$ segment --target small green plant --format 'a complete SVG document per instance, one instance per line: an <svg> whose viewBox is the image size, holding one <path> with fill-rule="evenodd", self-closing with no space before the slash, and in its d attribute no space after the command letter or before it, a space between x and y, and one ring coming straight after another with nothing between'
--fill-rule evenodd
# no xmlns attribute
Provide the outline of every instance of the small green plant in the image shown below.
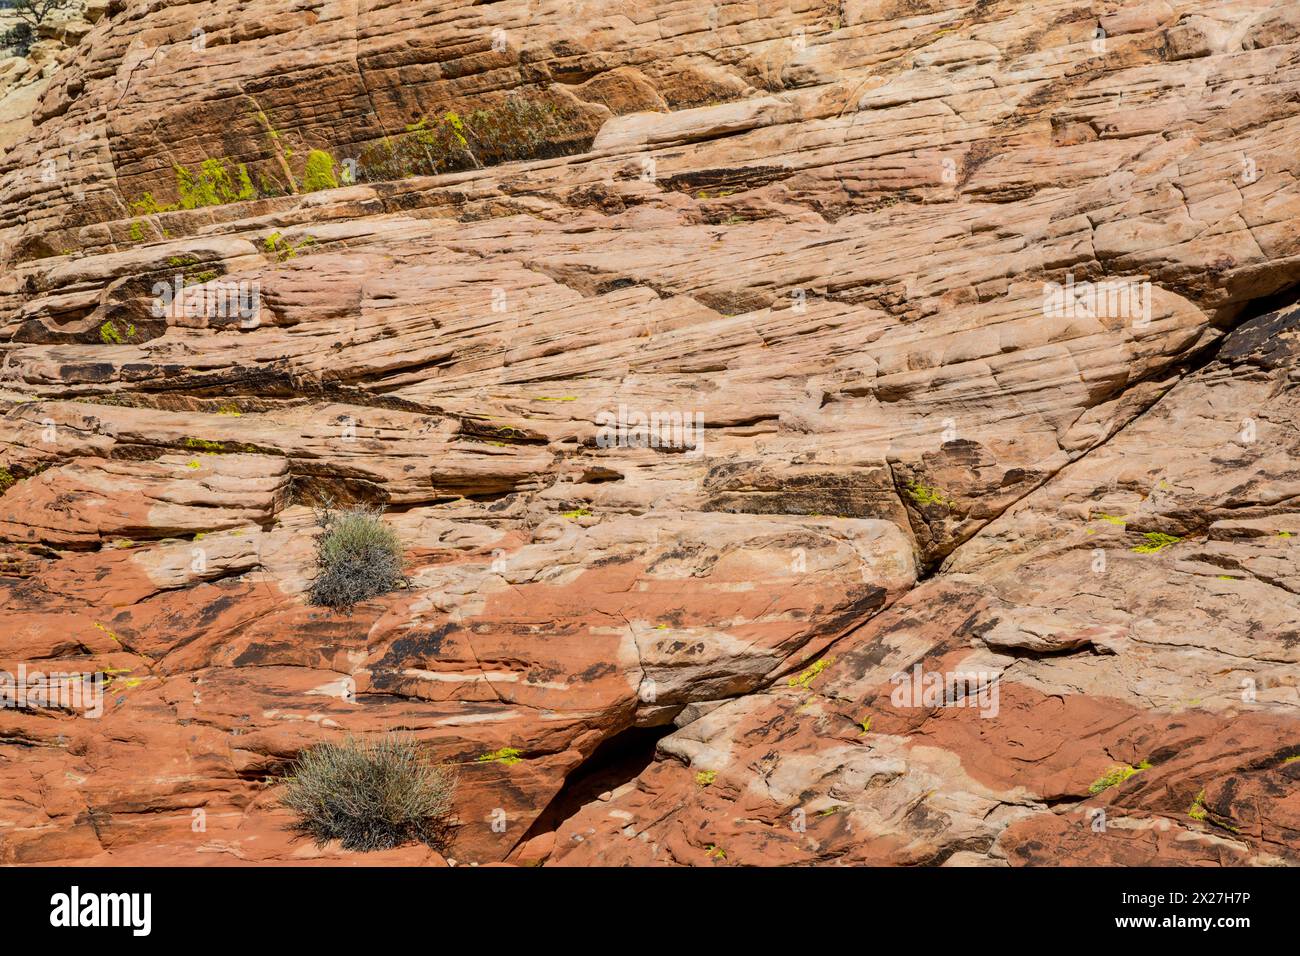
<svg viewBox="0 0 1300 956"><path fill-rule="evenodd" d="M102 342L107 345L120 345L131 341L135 338L136 330L134 324L128 323L121 332L112 320L107 320L99 327L99 336Z"/></svg>
<svg viewBox="0 0 1300 956"><path fill-rule="evenodd" d="M1123 527L1126 526L1126 518L1121 516L1104 513L1100 513L1097 517L1100 520L1110 524Z"/></svg>
<svg viewBox="0 0 1300 956"><path fill-rule="evenodd" d="M574 519L591 516L592 512L585 507L580 507L569 511L563 512L561 516L568 519Z"/></svg>
<svg viewBox="0 0 1300 956"><path fill-rule="evenodd" d="M157 202L151 192L145 192L140 199L129 203L133 213L144 216L158 215L162 213L174 211L179 208L176 204L162 205Z"/></svg>
<svg viewBox="0 0 1300 956"><path fill-rule="evenodd" d="M937 504L950 509L953 504L951 500L945 496L937 489L913 479L908 482L906 487L908 495L920 506L925 507L933 504Z"/></svg>
<svg viewBox="0 0 1300 956"><path fill-rule="evenodd" d="M309 597L312 604L347 611L357 603L392 591L407 584L402 568L403 548L395 532L381 520L379 512L360 507L338 512L327 507L316 515L322 532L317 538L316 562L318 574L310 589Z"/></svg>
<svg viewBox="0 0 1300 956"><path fill-rule="evenodd" d="M486 763L498 763L509 766L519 763L522 759L522 752L519 748L504 747L494 751L482 754L477 757L477 762Z"/></svg>
<svg viewBox="0 0 1300 956"><path fill-rule="evenodd" d="M717 771L713 770L702 770L697 773L695 777L696 784L702 787L706 787L711 785L716 781Z"/></svg>
<svg viewBox="0 0 1300 956"><path fill-rule="evenodd" d="M710 844L705 849L709 858L718 861L726 860L727 856L726 851L722 848L714 844Z"/></svg>
<svg viewBox="0 0 1300 956"><path fill-rule="evenodd" d="M301 250L315 242L315 237L308 235L296 244L284 238L281 233L277 231L267 236L263 242L263 246L267 254L272 256L278 262L284 262L296 258Z"/></svg>
<svg viewBox="0 0 1300 956"><path fill-rule="evenodd" d="M245 99L249 102L251 114L265 130L269 144L274 153L274 157L285 179L283 184L278 183L264 172L259 174L259 185L263 194L270 196L285 194L297 194L299 190L289 162L293 155L293 149L283 147L281 134L273 126L270 119L254 97L246 95Z"/></svg>
<svg viewBox="0 0 1300 956"><path fill-rule="evenodd" d="M1146 543L1136 546L1131 550L1135 553L1144 554L1157 553L1181 541L1180 537L1170 535L1158 532L1147 532L1142 536L1146 539Z"/></svg>
<svg viewBox="0 0 1300 956"><path fill-rule="evenodd" d="M0 494L2 494L15 484L16 480L10 471L6 468L0 466Z"/></svg>
<svg viewBox="0 0 1300 956"><path fill-rule="evenodd" d="M596 131L589 118L576 109L538 101L521 95L512 95L464 114L451 110L423 117L405 127L405 131L365 147L358 158L367 180L387 180L488 166L507 161L561 155L588 148Z"/></svg>
<svg viewBox="0 0 1300 956"><path fill-rule="evenodd" d="M188 210L254 199L257 194L244 163L239 164L232 176L223 159L205 159L200 164L197 175L181 164L174 166L180 209Z"/></svg>
<svg viewBox="0 0 1300 956"><path fill-rule="evenodd" d="M312 837L319 846L337 838L347 851L383 850L418 841L437 848L445 845L456 777L452 768L427 762L414 739L392 735L366 741L350 737L341 743L323 743L303 751L287 778L282 804L298 815L297 828Z"/></svg>
<svg viewBox="0 0 1300 956"><path fill-rule="evenodd" d="M1150 768L1151 764L1146 760L1142 760L1136 768L1125 764L1113 766L1105 775L1093 782L1089 788L1089 794L1096 794L1112 787L1120 785L1139 772Z"/></svg>
<svg viewBox="0 0 1300 956"><path fill-rule="evenodd" d="M302 186L303 191L308 192L337 188L339 184L334 171L336 165L333 156L326 151L315 149L309 152L306 164Z"/></svg>
<svg viewBox="0 0 1300 956"><path fill-rule="evenodd" d="M870 732L870 729L873 722L873 716L869 716L861 721L858 725L862 728L858 736L863 736Z"/></svg>
<svg viewBox="0 0 1300 956"><path fill-rule="evenodd" d="M1287 766L1300 760L1300 754L1297 754L1285 757L1279 766Z"/></svg>
<svg viewBox="0 0 1300 956"><path fill-rule="evenodd" d="M259 192L253 184L245 164L238 164L232 172L224 159L205 159L199 165L197 172L184 165L177 164L173 166L178 197L177 203L161 204L150 191L129 204L132 213L139 216L150 216L182 210L189 210L255 199ZM136 241L143 239L143 229L141 223L134 223L131 228L131 240Z"/></svg>
<svg viewBox="0 0 1300 956"><path fill-rule="evenodd" d="M128 235L131 242L142 242L144 239L143 223L138 220L132 222L129 228Z"/></svg>
<svg viewBox="0 0 1300 956"><path fill-rule="evenodd" d="M1192 819L1198 821L1204 821L1207 815L1207 811L1204 805L1205 790L1202 788L1195 797L1188 811L1188 816Z"/></svg>

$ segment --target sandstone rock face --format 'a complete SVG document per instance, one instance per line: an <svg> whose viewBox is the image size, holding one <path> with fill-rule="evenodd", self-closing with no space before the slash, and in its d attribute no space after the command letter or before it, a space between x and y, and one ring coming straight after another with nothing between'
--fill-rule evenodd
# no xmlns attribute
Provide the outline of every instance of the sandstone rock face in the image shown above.
<svg viewBox="0 0 1300 956"><path fill-rule="evenodd" d="M1292 864L1300 862L1300 292L1300 22L1288 0L684 3L675 0L493 3L110 0L77 21L0 165L0 672L91 675L103 694L79 705L33 699L0 710L0 863L754 864ZM302 840L279 802L283 772L312 743L394 729L460 770L451 844L360 855ZM316 507L326 501L380 506L404 545L408 586L340 613L311 605Z"/></svg>

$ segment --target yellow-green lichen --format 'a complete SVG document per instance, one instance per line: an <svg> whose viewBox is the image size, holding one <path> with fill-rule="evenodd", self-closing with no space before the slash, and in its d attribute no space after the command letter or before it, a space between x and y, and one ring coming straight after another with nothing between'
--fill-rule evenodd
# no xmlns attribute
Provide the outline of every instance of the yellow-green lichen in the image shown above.
<svg viewBox="0 0 1300 956"><path fill-rule="evenodd" d="M480 755L476 758L479 763L499 763L508 766L519 763L522 759L522 751L516 748L506 747Z"/></svg>
<svg viewBox="0 0 1300 956"><path fill-rule="evenodd" d="M822 658L813 663L798 675L788 679L788 686L804 689L811 689L812 682L830 665L832 659Z"/></svg>
<svg viewBox="0 0 1300 956"><path fill-rule="evenodd" d="M93 626L103 632L112 640L121 646L124 646L121 640L111 629L99 622L94 622Z"/></svg>
<svg viewBox="0 0 1300 956"><path fill-rule="evenodd" d="M1180 537L1170 535L1159 532L1147 532L1142 535L1146 539L1146 543L1137 546L1132 549L1133 553L1146 554L1157 553L1181 541Z"/></svg>
<svg viewBox="0 0 1300 956"><path fill-rule="evenodd" d="M1150 768L1151 764L1144 759L1137 767L1124 764L1114 766L1100 778L1092 783L1088 790L1092 794L1096 794L1112 787L1120 785L1139 772Z"/></svg>

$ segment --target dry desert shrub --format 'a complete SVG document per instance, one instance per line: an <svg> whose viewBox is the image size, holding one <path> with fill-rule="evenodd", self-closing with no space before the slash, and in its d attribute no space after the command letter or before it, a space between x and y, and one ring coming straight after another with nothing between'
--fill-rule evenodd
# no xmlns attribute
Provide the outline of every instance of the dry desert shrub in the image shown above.
<svg viewBox="0 0 1300 956"><path fill-rule="evenodd" d="M347 851L383 850L418 841L437 848L444 844L456 778L453 768L428 762L413 739L394 734L366 741L350 737L341 743L323 743L305 750L291 770L282 803L299 816L298 828L322 845L336 838Z"/></svg>
<svg viewBox="0 0 1300 956"><path fill-rule="evenodd" d="M323 532L318 536L316 562L319 573L310 590L309 598L312 604L346 611L357 603L404 586L408 582L402 571L402 545L396 534L381 518L378 511L356 507L338 512L327 509L319 513L317 520Z"/></svg>

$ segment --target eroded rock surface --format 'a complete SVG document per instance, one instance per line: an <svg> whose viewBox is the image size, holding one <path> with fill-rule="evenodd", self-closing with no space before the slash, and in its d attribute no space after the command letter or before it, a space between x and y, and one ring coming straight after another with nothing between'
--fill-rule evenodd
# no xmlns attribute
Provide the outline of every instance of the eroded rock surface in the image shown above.
<svg viewBox="0 0 1300 956"><path fill-rule="evenodd" d="M442 862L423 847L365 859L293 835L276 780L302 747L343 736L401 729L459 768L452 861L561 864L863 863L988 865L1300 863L1299 407L1300 19L1287 0L711 4L667 2L303 3L111 0L43 88L26 130L0 161L0 668L103 674L102 715L37 704L0 710L0 862ZM409 587L340 613L309 605L317 504L381 504L405 547Z"/></svg>

